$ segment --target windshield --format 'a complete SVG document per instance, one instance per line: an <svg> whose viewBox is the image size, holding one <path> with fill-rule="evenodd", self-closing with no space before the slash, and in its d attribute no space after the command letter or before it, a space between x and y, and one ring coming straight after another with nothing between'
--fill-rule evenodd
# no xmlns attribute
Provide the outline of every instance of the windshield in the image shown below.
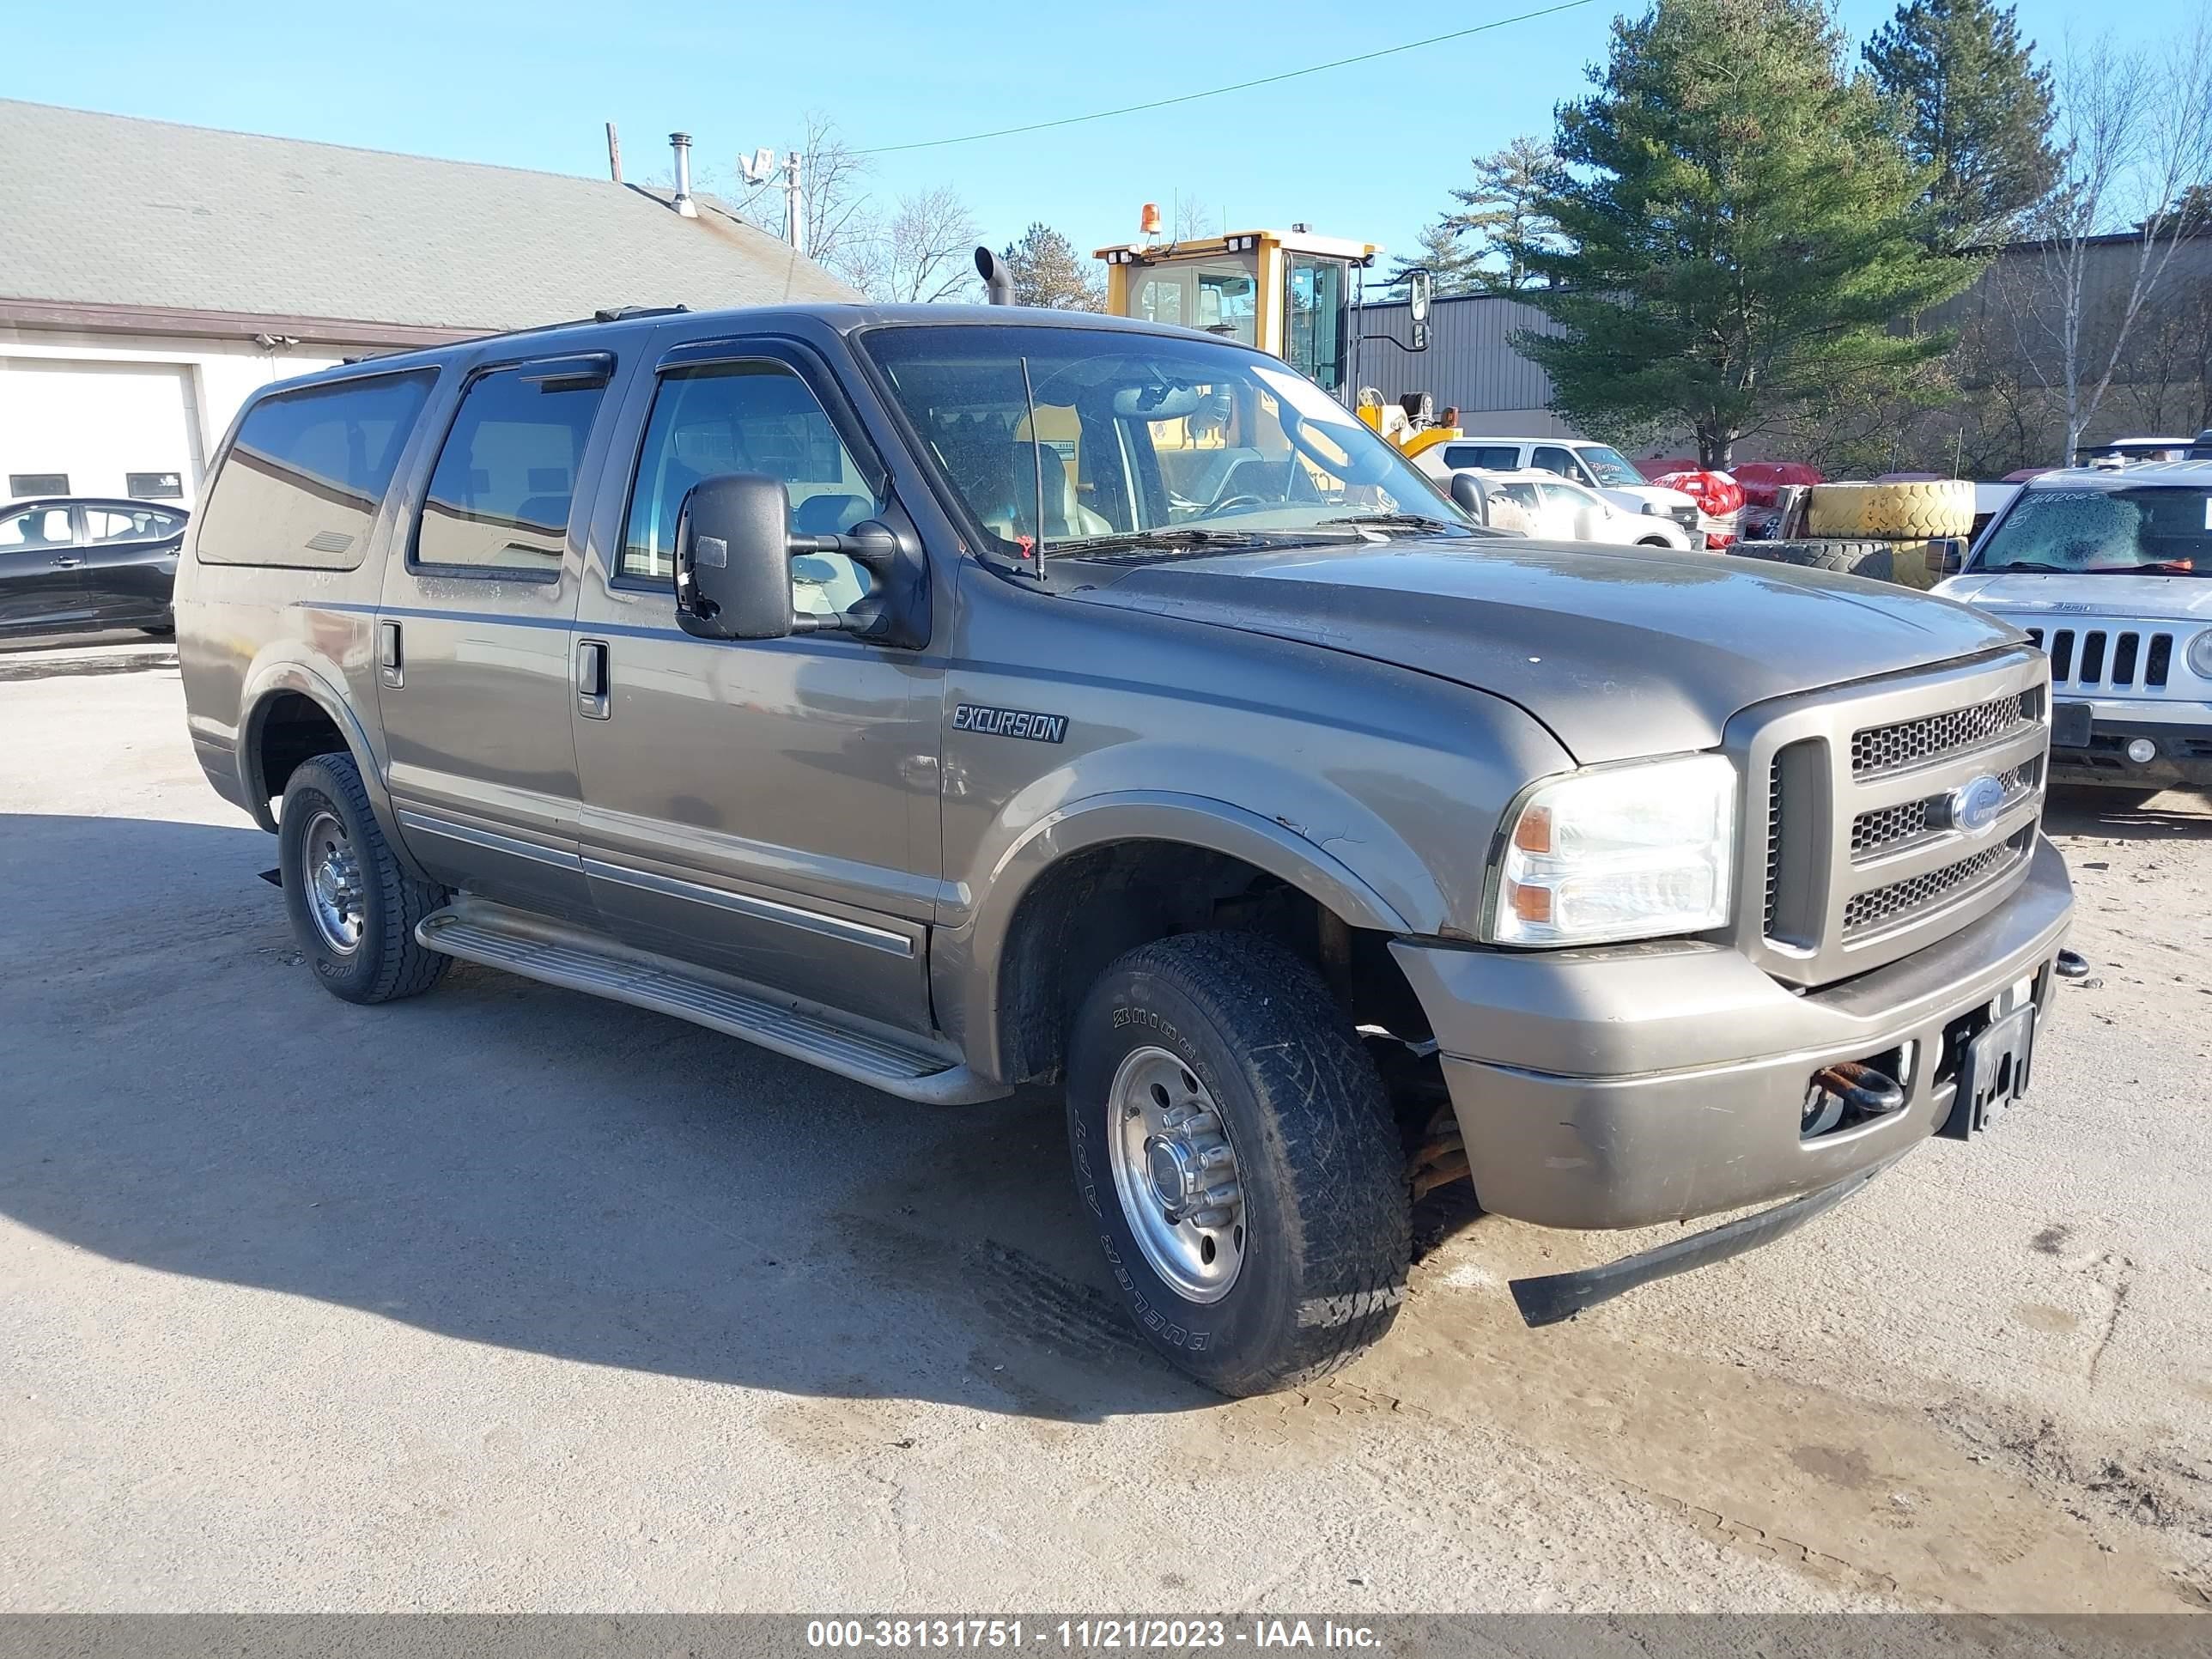
<svg viewBox="0 0 2212 1659"><path fill-rule="evenodd" d="M1044 552L1187 548L1209 543L1314 541L1401 533L1481 533L1391 446L1311 383L1269 357L1212 342L1094 328L966 325L884 327L862 337L949 484L1003 555L1025 557L1036 545L1041 496Z"/></svg>
<svg viewBox="0 0 2212 1659"><path fill-rule="evenodd" d="M2039 571L2070 574L2212 574L2212 489L2172 486L2144 486L2127 489L2057 488L2026 490L1977 551L1972 568L1980 571Z"/></svg>
<svg viewBox="0 0 2212 1659"><path fill-rule="evenodd" d="M1595 445L1577 446L1576 452L1601 487L1642 487L1648 481L1613 447Z"/></svg>

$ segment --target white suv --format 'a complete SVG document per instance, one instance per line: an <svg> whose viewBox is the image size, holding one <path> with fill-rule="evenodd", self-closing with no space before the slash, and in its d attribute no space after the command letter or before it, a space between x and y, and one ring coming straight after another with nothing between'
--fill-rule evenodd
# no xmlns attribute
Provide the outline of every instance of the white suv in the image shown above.
<svg viewBox="0 0 2212 1659"><path fill-rule="evenodd" d="M2053 704L2051 761L2054 779L2152 791L2174 784L2212 785L2212 460L2105 465L2051 471L2030 479L1975 544L1962 572L1934 590L1996 614L2025 629L2051 658Z"/></svg>
<svg viewBox="0 0 2212 1659"><path fill-rule="evenodd" d="M1531 469L1550 472L1595 490L1631 513L1662 517L1680 526L1692 538L1707 534L1733 537L1737 527L1733 519L1707 518L1688 494L1648 483L1632 464L1609 446L1578 439L1483 436L1454 439L1429 448L1415 458L1415 465L1447 483L1454 471L1509 472Z"/></svg>

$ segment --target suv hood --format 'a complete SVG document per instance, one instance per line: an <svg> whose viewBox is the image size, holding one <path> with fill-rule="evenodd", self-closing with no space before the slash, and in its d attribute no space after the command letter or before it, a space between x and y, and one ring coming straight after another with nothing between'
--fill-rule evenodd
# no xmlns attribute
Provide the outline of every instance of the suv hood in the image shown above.
<svg viewBox="0 0 2212 1659"><path fill-rule="evenodd" d="M2080 574L2022 572L1971 572L1943 582L1937 591L1944 597L1989 607L2063 627L2069 617L2164 620L2212 620L2212 580L2203 577L2116 573Z"/></svg>
<svg viewBox="0 0 2212 1659"><path fill-rule="evenodd" d="M1075 600L1243 629L1412 668L1509 699L1545 724L1583 764L1714 748L1736 711L1768 699L1986 652L2022 639L2008 623L1917 592L1828 573L1711 555L1497 539L1479 544L1440 540L1236 553L1121 567L1067 559Z"/></svg>

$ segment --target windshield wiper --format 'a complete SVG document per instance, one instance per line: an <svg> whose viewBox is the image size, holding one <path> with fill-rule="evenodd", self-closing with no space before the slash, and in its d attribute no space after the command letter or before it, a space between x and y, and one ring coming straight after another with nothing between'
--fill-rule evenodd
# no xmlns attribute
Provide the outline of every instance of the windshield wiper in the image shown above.
<svg viewBox="0 0 2212 1659"><path fill-rule="evenodd" d="M1455 530L1467 528L1464 525L1428 515L1408 513L1381 513L1370 514L1357 514L1318 521L1318 525L1327 526L1346 526L1384 528L1428 530Z"/></svg>
<svg viewBox="0 0 2212 1659"><path fill-rule="evenodd" d="M1310 530L1256 527L1238 530L1212 529L1201 526L1175 526L1108 534L1053 542L1049 550L1054 556L1079 556L1084 553L1153 548L1170 550L1261 544L1285 540L1316 540ZM1334 540L1341 538L1326 536L1317 539Z"/></svg>

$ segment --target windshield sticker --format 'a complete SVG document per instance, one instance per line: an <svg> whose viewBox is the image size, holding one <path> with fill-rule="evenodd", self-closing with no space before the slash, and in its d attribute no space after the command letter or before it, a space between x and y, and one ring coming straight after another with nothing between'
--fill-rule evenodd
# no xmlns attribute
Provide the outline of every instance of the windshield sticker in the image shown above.
<svg viewBox="0 0 2212 1659"><path fill-rule="evenodd" d="M963 704L957 706L952 722L954 730L1015 738L1054 744L1063 743L1066 731L1067 716L1018 709Z"/></svg>

